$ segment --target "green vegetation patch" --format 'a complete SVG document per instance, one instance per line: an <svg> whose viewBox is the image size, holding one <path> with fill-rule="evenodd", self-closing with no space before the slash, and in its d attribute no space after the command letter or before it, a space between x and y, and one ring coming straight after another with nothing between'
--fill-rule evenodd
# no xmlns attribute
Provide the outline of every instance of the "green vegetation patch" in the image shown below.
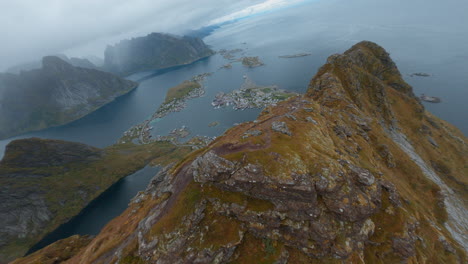
<svg viewBox="0 0 468 264"><path fill-rule="evenodd" d="M198 82L194 81L184 81L184 82L180 84L169 89L166 95L165 102L163 103L168 103L174 100L179 100L184 98L188 96L192 91L201 87L201 86Z"/></svg>
<svg viewBox="0 0 468 264"><path fill-rule="evenodd" d="M52 213L52 218L43 229L39 230L39 234L29 236L20 240L12 240L0 249L0 256L8 256L12 258L19 257L47 234L76 215L94 199L120 179L141 169L148 164L157 165L166 165L181 159L191 152L191 147L178 147L168 142L155 142L145 145L137 145L130 143L113 145L100 151L101 155L90 160L86 159L58 166L30 167L12 167L9 163L0 165L0 185L8 189L9 193L35 192L44 200L48 210ZM74 153L72 148L69 153ZM18 155L13 153L13 157Z"/></svg>

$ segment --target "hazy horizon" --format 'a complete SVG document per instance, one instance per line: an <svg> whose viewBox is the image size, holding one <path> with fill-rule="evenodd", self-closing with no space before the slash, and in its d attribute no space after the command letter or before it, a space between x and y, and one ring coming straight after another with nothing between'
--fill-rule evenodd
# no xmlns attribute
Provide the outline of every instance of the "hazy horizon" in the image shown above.
<svg viewBox="0 0 468 264"><path fill-rule="evenodd" d="M175 34L180 34L206 26L248 16L256 13L281 8L289 5L312 0L241 0L237 1L219 0L204 0L195 2L183 0L160 1L138 0L129 2L122 0L113 1L109 0L96 1L90 0L72 0L64 2L53 0L47 0L39 2L32 0L17 0L19 1L0 2L0 22L5 26L0 29L0 35L9 37L0 46L0 71L4 71L11 67L39 60L45 55L60 54L76 57L94 56L103 57L103 52L107 44L114 44L123 39L147 35L152 32L159 32Z"/></svg>

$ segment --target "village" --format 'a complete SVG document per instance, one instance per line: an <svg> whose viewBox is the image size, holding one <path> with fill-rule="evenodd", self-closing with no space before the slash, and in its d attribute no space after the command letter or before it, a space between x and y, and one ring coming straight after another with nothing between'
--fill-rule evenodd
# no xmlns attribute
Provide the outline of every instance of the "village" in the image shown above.
<svg viewBox="0 0 468 264"><path fill-rule="evenodd" d="M281 101L288 99L289 98L298 94L280 89L276 85L270 86L260 86L254 83L251 79L244 75L244 83L241 88L242 89L235 90L229 93L225 93L221 92L216 95L212 103L212 105L215 109L227 106L232 106L236 110L241 110L253 108L262 108L269 105L274 105Z"/></svg>

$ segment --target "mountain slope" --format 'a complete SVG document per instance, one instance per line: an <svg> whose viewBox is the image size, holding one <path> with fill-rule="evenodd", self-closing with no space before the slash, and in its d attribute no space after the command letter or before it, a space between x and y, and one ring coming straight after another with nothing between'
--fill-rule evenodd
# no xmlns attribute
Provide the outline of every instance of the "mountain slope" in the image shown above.
<svg viewBox="0 0 468 264"><path fill-rule="evenodd" d="M124 76L143 71L161 69L191 63L199 59L215 54L205 44L200 38L186 36L182 37L166 34L156 33L152 33L144 37L140 37L122 41L115 45L107 47L105 51L105 61L104 68L109 71Z"/></svg>
<svg viewBox="0 0 468 264"><path fill-rule="evenodd" d="M464 135L452 126L426 112L384 49L371 42L360 42L342 55L332 55L310 83L307 94L265 109L255 122L244 123L231 129L205 149L196 152L175 166L167 168L157 175L144 193L137 196L123 214L112 221L86 246L66 263L344 263L463 263L467 261L467 215L468 149ZM28 263L26 258L14 263Z"/></svg>
<svg viewBox="0 0 468 264"><path fill-rule="evenodd" d="M0 139L27 132L64 124L80 118L102 106L112 101L117 97L126 93L137 87L137 83L98 70L75 67L57 57L49 56L43 58L41 69L22 72L18 75L6 73L0 75Z"/></svg>
<svg viewBox="0 0 468 264"><path fill-rule="evenodd" d="M182 156L189 152L190 148L177 147L169 143L155 143L143 146L130 144L115 145L104 149L99 149L78 143L56 140L49 140L32 138L13 141L7 145L4 158L0 161L0 263L5 263L23 255L47 234L76 215L91 201L120 179L142 168L152 160L159 157L159 162L166 164L177 157Z"/></svg>

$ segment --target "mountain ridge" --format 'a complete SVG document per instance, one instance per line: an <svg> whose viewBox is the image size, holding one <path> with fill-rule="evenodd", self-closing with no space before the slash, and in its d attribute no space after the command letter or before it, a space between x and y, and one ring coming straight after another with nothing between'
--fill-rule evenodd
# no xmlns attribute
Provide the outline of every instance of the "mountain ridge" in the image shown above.
<svg viewBox="0 0 468 264"><path fill-rule="evenodd" d="M427 112L406 83L386 51L375 43L365 41L357 44L343 54L331 56L311 81L307 93L264 109L257 119L231 128L205 148L193 153L178 163L162 170L142 193L135 197L125 212L113 220L86 246L81 247L78 253L68 259L65 263L195 263L372 263L462 263L467 260L466 247L467 176L468 150L465 137L457 129ZM39 252L32 257L48 259ZM13 263L27 263L27 257Z"/></svg>
<svg viewBox="0 0 468 264"><path fill-rule="evenodd" d="M180 65L189 64L203 58L213 55L214 53L199 37L179 36L169 34L157 33L151 33L146 36L123 40L114 45L109 45L106 47L104 59L105 60L103 68L109 71L120 75L125 76L138 72L168 68Z"/></svg>
<svg viewBox="0 0 468 264"><path fill-rule="evenodd" d="M0 138L5 138L23 133L65 124L78 119L112 101L116 98L131 91L136 88L138 84L132 81L126 80L106 72L74 66L56 56L47 56L42 59L43 68L27 71L23 71L19 74L0 73L0 91L4 91L0 95Z"/></svg>

